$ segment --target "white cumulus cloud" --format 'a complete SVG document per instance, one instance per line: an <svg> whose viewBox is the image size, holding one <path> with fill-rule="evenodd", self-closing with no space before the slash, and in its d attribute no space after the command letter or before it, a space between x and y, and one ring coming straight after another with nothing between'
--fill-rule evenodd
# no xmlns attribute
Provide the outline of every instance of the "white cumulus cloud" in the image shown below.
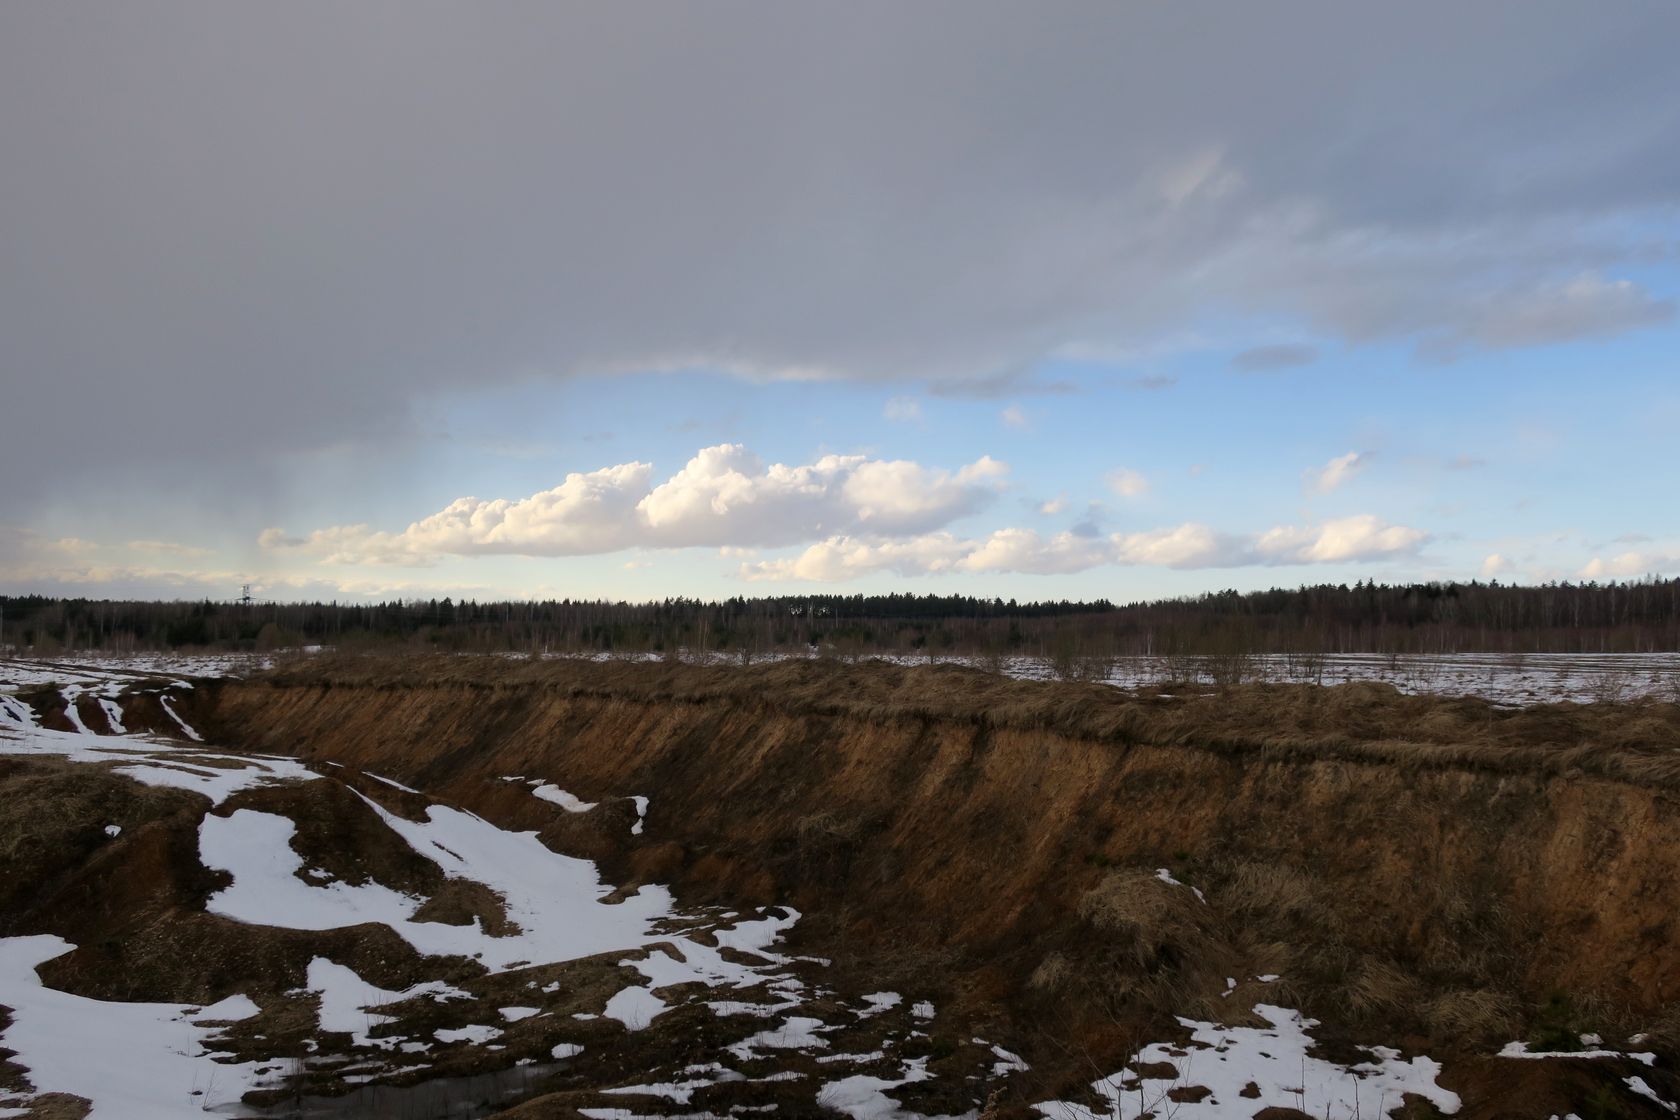
<svg viewBox="0 0 1680 1120"><path fill-rule="evenodd" d="M1649 575L1665 576L1680 573L1680 555L1635 551L1629 551L1608 558L1596 557L1589 561L1579 572L1580 578L1593 580L1604 579L1634 579Z"/></svg>
<svg viewBox="0 0 1680 1120"><path fill-rule="evenodd" d="M828 455L806 465L764 464L741 444L725 444L701 449L674 475L655 485L650 463L634 462L567 476L559 486L522 498L489 500L466 496L397 532L374 531L365 525L331 526L296 539L275 528L258 537L263 548L306 552L332 563L415 563L443 555L509 554L539 556L602 554L633 547L779 547L855 532L890 538L927 533L987 506L1009 467L987 455L954 471L905 460L878 460L859 455Z"/></svg>
<svg viewBox="0 0 1680 1120"><path fill-rule="evenodd" d="M1283 564L1325 563L1363 560L1381 556L1412 553L1428 540L1428 534L1419 529L1387 524L1369 514L1331 520L1312 528L1284 527L1273 529L1261 535L1254 545L1254 552L1268 563Z"/></svg>
<svg viewBox="0 0 1680 1120"><path fill-rule="evenodd" d="M1485 579L1492 579L1515 570L1515 565L1511 560L1500 553L1494 552L1486 556L1482 563L1480 571L1481 577Z"/></svg>

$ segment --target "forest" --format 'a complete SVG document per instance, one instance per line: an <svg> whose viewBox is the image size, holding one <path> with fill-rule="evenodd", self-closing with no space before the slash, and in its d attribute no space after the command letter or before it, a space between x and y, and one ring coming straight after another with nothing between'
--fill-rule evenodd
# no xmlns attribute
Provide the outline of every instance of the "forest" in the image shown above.
<svg viewBox="0 0 1680 1120"><path fill-rule="evenodd" d="M474 652L569 652L672 653L681 650L740 656L814 650L841 655L1172 655L1255 653L1663 652L1680 650L1680 578L1630 582L1518 585L1495 582L1325 585L1242 593L1231 591L1131 603L1009 600L937 595L808 595L702 601L682 598L637 603L582 599L484 602L446 598L372 603L338 602L126 601L0 595L0 649L46 655L77 651L267 651L310 645Z"/></svg>

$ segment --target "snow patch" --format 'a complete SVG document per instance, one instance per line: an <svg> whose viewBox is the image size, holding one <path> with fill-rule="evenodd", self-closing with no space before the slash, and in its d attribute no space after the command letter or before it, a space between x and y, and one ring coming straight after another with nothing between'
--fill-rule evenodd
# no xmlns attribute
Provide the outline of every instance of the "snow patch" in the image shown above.
<svg viewBox="0 0 1680 1120"><path fill-rule="evenodd" d="M1625 1083L1630 1090L1636 1094L1652 1100L1671 1114L1680 1113L1680 1108L1660 1096L1640 1076L1630 1076L1625 1079Z"/></svg>
<svg viewBox="0 0 1680 1120"><path fill-rule="evenodd" d="M1336 1065L1308 1053L1314 1045L1306 1030L1318 1024L1289 1009L1261 1004L1253 1011L1271 1023L1271 1028L1226 1027L1183 1019L1178 1021L1193 1033L1187 1047L1159 1043L1144 1047L1136 1056L1135 1066L1166 1065L1175 1071L1171 1078L1141 1077L1131 1065L1091 1086L1109 1104L1098 1112L1074 1102L1052 1101L1032 1106L1051 1120L1136 1120L1169 1101L1167 1094L1176 1089L1203 1087L1211 1091L1199 1100L1172 1103L1174 1120L1221 1120L1239 1106L1247 1116L1267 1107L1292 1108L1325 1120L1387 1116L1402 1106L1404 1093L1424 1097L1444 1113L1455 1113L1461 1105L1457 1095L1435 1084L1442 1066L1425 1056L1402 1061L1397 1051L1383 1047L1365 1047L1373 1060L1349 1066ZM1251 1083L1259 1089L1259 1097L1239 1095Z"/></svg>
<svg viewBox="0 0 1680 1120"><path fill-rule="evenodd" d="M370 1008L396 1002L405 997L400 993L381 989L365 981L354 970L317 956L308 965L306 987L319 996L319 1025L322 1032L350 1034L355 1046L390 1049L403 1040L394 1037L374 1038L369 1034L374 1027L395 1022L394 1017L373 1012Z"/></svg>
<svg viewBox="0 0 1680 1120"><path fill-rule="evenodd" d="M433 1035L438 1041L446 1043L463 1042L480 1045L490 1042L502 1036L503 1032L500 1028L486 1025L471 1025L460 1028L434 1030Z"/></svg>
<svg viewBox="0 0 1680 1120"><path fill-rule="evenodd" d="M668 1005L652 993L650 989L632 985L622 990L609 999L603 1013L607 1017L617 1019L630 1031L638 1031L648 1026L656 1016L668 1009Z"/></svg>
<svg viewBox="0 0 1680 1120"><path fill-rule="evenodd" d="M553 784L543 784L531 790L533 796L556 805L568 812L575 813L588 812L597 806L597 802L586 802Z"/></svg>
<svg viewBox="0 0 1680 1120"><path fill-rule="evenodd" d="M1162 882L1173 886L1184 887L1188 886L1173 876L1168 868L1158 868L1156 872L1156 878ZM1188 887L1200 902L1206 903L1205 895L1199 888Z"/></svg>
<svg viewBox="0 0 1680 1120"><path fill-rule="evenodd" d="M25 1069L36 1094L69 1093L92 1101L91 1120L176 1120L183 1115L237 1103L246 1091L271 1084L258 1070L275 1070L280 1063L234 1063L215 1060L213 1045L216 1029L196 1026L191 1019L239 1018L246 1007L235 997L209 1008L187 1005L92 1000L42 986L36 967L75 948L56 935L0 938L0 990L14 1017L0 1041L17 1055L11 1060Z"/></svg>

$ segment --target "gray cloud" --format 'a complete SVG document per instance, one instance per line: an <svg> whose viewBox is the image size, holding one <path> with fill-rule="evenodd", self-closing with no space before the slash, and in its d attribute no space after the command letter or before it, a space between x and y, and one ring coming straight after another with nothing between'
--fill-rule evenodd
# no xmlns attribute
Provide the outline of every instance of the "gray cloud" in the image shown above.
<svg viewBox="0 0 1680 1120"><path fill-rule="evenodd" d="M1234 356L1231 363L1233 368L1242 372L1259 372L1301 367L1312 363L1317 359L1318 353L1315 347L1303 344L1275 344L1256 347L1241 352Z"/></svg>
<svg viewBox="0 0 1680 1120"><path fill-rule="evenodd" d="M58 489L113 471L154 484L168 468L233 486L285 451L404 436L412 402L431 392L530 377L710 363L749 377L813 376L932 381L935 392L984 392L1062 346L1138 345L1212 307L1287 317L1348 342L1414 336L1442 350L1527 345L1629 329L1661 319L1666 305L1615 271L1649 248L1627 230L1680 197L1680 81L1668 52L1680 34L1680 8L1668 4L1486 3L1078 4L1043 10L1007 3L629 6L296 3L263 6L161 1L148 5L8 5L0 10L0 330L8 425L0 476L15 478L54 460ZM4 487L6 507L39 500L37 488ZM76 453L63 455L64 424L75 423Z"/></svg>
<svg viewBox="0 0 1680 1120"><path fill-rule="evenodd" d="M1424 342L1425 352L1448 358L1466 348L1508 349L1611 335L1668 321L1675 316L1675 301L1655 298L1630 280L1608 281L1596 272L1586 272L1563 283L1540 286L1532 290L1494 293L1466 309L1462 321Z"/></svg>
<svg viewBox="0 0 1680 1120"><path fill-rule="evenodd" d="M1065 395L1077 392L1077 385L1068 381L1044 381L1033 377L1023 369L1015 368L981 376L973 376L934 382L927 386L931 395L951 399L993 400L1016 395Z"/></svg>

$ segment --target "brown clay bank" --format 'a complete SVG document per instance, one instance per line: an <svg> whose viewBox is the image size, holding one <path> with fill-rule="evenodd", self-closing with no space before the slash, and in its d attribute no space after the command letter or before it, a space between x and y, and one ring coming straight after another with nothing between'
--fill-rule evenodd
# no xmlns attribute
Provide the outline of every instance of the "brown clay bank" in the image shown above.
<svg viewBox="0 0 1680 1120"><path fill-rule="evenodd" d="M1549 1084L1595 1079L1576 1068L1491 1058L1504 1042L1648 1032L1666 1056L1679 1035L1680 817L1680 707L1669 703L1501 708L1476 700L1409 697L1381 685L1122 692L1102 686L1021 682L964 669L805 661L740 667L447 657L312 660L203 689L193 719L216 742L333 762L393 778L603 863L614 881L667 881L689 902L790 903L805 913L797 937L878 986L936 991L980 1028L1007 1030L1049 1081L1086 1074L1058 1052L1117 1056L1177 1014L1237 1023L1257 1001L1298 1007L1351 1040L1399 1043L1454 1057L1471 1106L1504 1078L1545 1102ZM531 795L534 778L599 806L577 814ZM649 798L644 829L633 836L637 795Z"/></svg>

